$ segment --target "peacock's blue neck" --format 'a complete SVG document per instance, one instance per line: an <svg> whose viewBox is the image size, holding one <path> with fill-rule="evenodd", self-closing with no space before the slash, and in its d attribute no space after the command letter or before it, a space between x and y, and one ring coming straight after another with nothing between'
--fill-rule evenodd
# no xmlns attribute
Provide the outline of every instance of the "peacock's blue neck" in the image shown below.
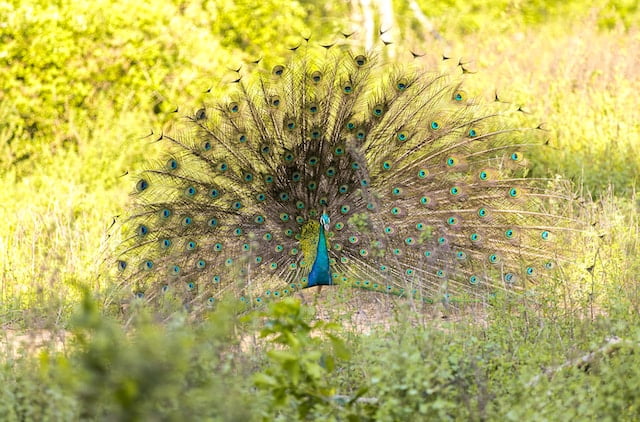
<svg viewBox="0 0 640 422"><path fill-rule="evenodd" d="M320 285L329 285L333 284L332 281L329 263L329 259L326 239L324 225L329 223L329 218L327 214L323 214L321 218L321 223L319 229L319 233L315 259L308 277L308 283L307 287L310 287Z"/></svg>

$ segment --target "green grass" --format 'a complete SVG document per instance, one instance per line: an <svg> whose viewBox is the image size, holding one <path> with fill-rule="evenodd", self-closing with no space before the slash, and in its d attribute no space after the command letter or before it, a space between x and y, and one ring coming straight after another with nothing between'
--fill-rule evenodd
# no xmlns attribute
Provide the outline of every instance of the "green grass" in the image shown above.
<svg viewBox="0 0 640 422"><path fill-rule="evenodd" d="M238 309L216 309L203 324L191 324L178 314L162 325L152 321L144 312L137 312L127 331L118 321L102 315L96 303L87 298L81 302L71 321L69 337L62 352L46 346L37 353L7 354L0 370L0 416L4 420L185 420L361 420L392 421L418 417L439 420L555 420L565 417L582 420L633 420L638 411L640 378L638 314L612 310L605 315L557 314L557 306L533 308L518 302L505 301L487 313L450 314L447 319L422 319L401 300L384 327L368 327L366 333L345 314L330 324L316 317L312 308L301 307L299 301L289 298L273 303L268 310L236 318Z"/></svg>
<svg viewBox="0 0 640 422"><path fill-rule="evenodd" d="M527 157L535 175L568 177L587 200L580 212L602 237L582 253L585 264L595 264L592 272L568 274L559 286L548 286L538 301L505 299L489 309L450 312L435 304L417 315L401 299L343 298L340 290L313 309L288 300L275 304L265 315L220 308L203 323L194 322L179 312L159 322L131 301L124 313L104 266L115 234L109 227L130 200L131 176L157 148L149 134L170 128L178 105L182 114L198 108L208 88L221 93L229 66L274 53L276 43L295 45L299 32L314 31L324 38L342 24L349 12L343 3L315 6L302 2L264 2L257 8L243 2L193 2L187 5L167 0L151 8L115 2L88 3L4 2L0 7L0 52L0 298L0 323L7 331L0 341L0 420L293 420L323 416L327 420L402 420L419 414L434 419L493 420L633 420L638 413L640 322L640 200L635 194L640 168L640 67L637 5L633 2L597 2L588 8L581 2L445 2L434 8L421 5L447 43L424 39L405 2L395 2L399 32L410 47L462 58L475 73L466 81L474 94L491 101L496 91L502 100L525 105L529 119L543 123L550 143ZM25 333L27 340L39 333L64 333L66 341L14 348L15 333ZM573 361L594 352L586 366Z"/></svg>

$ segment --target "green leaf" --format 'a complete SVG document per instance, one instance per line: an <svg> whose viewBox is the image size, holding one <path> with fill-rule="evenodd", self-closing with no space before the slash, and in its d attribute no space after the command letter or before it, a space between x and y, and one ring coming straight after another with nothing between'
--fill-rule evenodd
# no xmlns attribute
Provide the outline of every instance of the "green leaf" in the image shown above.
<svg viewBox="0 0 640 422"><path fill-rule="evenodd" d="M278 382L275 378L264 373L256 373L253 377L254 384L260 388L272 388L280 386Z"/></svg>

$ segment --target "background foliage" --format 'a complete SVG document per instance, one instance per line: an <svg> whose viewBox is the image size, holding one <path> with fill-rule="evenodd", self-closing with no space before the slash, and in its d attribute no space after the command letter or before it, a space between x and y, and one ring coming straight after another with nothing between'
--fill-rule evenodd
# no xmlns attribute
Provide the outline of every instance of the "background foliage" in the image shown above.
<svg viewBox="0 0 640 422"><path fill-rule="evenodd" d="M632 420L639 414L640 274L639 210L635 189L640 171L640 42L638 2L632 0L556 1L483 0L336 2L218 0L131 2L124 1L0 0L0 295L0 323L4 330L0 346L0 420L181 420L185 418L217 420L288 420L322 418L326 420L402 420L413 414L438 419L502 420L565 419ZM176 119L224 92L230 70L258 58L271 59L306 36L329 41L340 31L362 31L364 11L373 12L376 29L391 21L392 46L459 58L475 73L469 82L476 96L518 103L547 130L549 143L529 159L535 176L562 176L571 179L577 192L596 201L586 201L585 213L602 235L592 271L571 282L581 286L579 296L553 289L543 305L504 302L488 310L428 310L424 319L405 309L405 303L385 300L389 315L378 317L379 298L369 297L352 309L340 291L313 309L288 300L238 320L237 309L218 309L202 324L192 324L180 313L160 322L133 303L118 303L101 261L109 247L108 229L127 202L132 180L123 175L140 167L153 153L153 135L171 127ZM585 366L573 362L591 351L595 353Z"/></svg>

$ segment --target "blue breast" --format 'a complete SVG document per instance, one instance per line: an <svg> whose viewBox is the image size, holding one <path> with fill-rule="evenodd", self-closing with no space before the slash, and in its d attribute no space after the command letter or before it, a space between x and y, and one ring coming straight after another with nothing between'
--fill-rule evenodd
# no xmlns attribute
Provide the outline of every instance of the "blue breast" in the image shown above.
<svg viewBox="0 0 640 422"><path fill-rule="evenodd" d="M330 271L329 260L326 238L325 235L324 224L320 224L318 240L316 257L310 273L308 277L308 283L307 287L322 285L333 285ZM327 220L328 222L328 215Z"/></svg>

